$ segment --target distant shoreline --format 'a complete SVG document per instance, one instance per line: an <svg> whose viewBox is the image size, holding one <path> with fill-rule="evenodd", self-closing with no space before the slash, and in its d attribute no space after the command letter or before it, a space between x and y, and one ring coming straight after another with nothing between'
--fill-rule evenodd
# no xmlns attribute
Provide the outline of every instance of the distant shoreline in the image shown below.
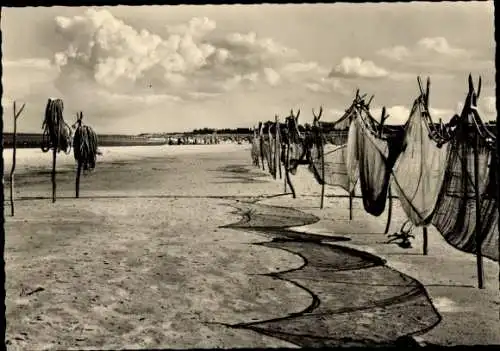
<svg viewBox="0 0 500 351"><path fill-rule="evenodd" d="M131 135L114 135L106 134L98 135L98 145L102 147L110 147L145 146L152 146L169 145L169 138L177 139L178 138L205 138L211 136L205 134L177 133L172 135L159 136ZM16 148L40 148L42 141L42 134L34 133L18 133L16 136ZM13 133L3 133L3 149L13 149ZM225 139L229 137L243 139L250 137L246 135L230 134L232 135L216 135L220 139ZM173 145L177 145L175 142Z"/></svg>

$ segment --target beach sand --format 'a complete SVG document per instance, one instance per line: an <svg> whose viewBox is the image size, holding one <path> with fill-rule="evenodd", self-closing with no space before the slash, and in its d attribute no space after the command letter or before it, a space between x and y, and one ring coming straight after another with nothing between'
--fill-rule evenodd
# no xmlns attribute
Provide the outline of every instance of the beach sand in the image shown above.
<svg viewBox="0 0 500 351"><path fill-rule="evenodd" d="M320 221L294 229L326 237L342 236L350 239L335 244L371 253L386 260L386 265L422 283L438 314L443 318L436 327L420 335L419 341L444 345L500 343L498 284L498 265L485 258L486 290L475 289L475 257L457 251L445 243L438 233L429 231L429 256L421 256L421 239L418 234L413 249L405 250L393 245L383 244L386 214L377 219L364 213L359 200L354 201L354 221L348 221L348 199L327 197L324 210L319 209L320 188L307 170L302 169L292 178L298 195L296 199L283 195L284 183L251 165L250 145L223 144L200 146L163 146L104 148L95 171L82 177L79 200L74 198L75 163L71 154L58 157L57 202L51 202L51 155L32 149L18 150L15 189L15 216L11 218L8 199L5 203L7 339L9 349L63 349L285 347L303 346L292 338L224 325L274 319L303 311L313 304L313 296L294 282L265 275L290 270L305 265L300 256L286 250L255 244L269 241L263 233L226 227L242 219L241 204L254 203L292 208L317 217ZM376 321L355 332L360 335L370 334L381 317L376 312L362 318ZM391 233L401 226L405 218L395 202ZM401 326L390 327L386 339L409 333ZM4 149L5 175L10 171L11 151ZM428 312L417 325L433 324L435 316ZM6 175L5 193L8 198L9 182ZM340 191L328 187L327 196ZM352 290L360 302L362 292ZM342 288L349 294L350 286Z"/></svg>

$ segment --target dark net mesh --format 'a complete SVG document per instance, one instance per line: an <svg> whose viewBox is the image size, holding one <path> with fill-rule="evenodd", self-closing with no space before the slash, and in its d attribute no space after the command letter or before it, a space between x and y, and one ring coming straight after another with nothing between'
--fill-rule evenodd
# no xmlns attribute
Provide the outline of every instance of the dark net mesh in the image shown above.
<svg viewBox="0 0 500 351"><path fill-rule="evenodd" d="M349 192L349 179L346 166L347 152L347 131L335 131L325 135L321 135L321 131L317 131L315 137L315 142L313 142L310 151L310 160L313 173L320 184L324 183L333 186L339 186ZM324 168L324 178L323 175L323 166ZM324 151L324 157L322 154Z"/></svg>
<svg viewBox="0 0 500 351"><path fill-rule="evenodd" d="M497 261L499 257L498 246L498 214L496 194L496 173L498 169L496 162L494 143L492 138L488 137L478 118L472 113L463 112L460 122L450 143L449 154L443 186L441 190L432 222L448 243L460 250L472 253L477 253L476 238L482 243L481 248L483 255ZM478 139L478 186L480 198L480 227L476 228L476 214L474 152L474 141Z"/></svg>
<svg viewBox="0 0 500 351"><path fill-rule="evenodd" d="M303 258L304 264L296 268L273 274L276 278L293 283L299 288L306 290L311 296L311 304L301 311L295 311L287 316L278 316L274 319L236 324L232 327L249 329L305 347L336 346L395 346L402 341L401 347L408 346L409 334L425 332L437 324L440 318L428 297L423 286L413 279L386 266L383 260L375 256L345 247L323 243L329 237L303 233L292 240L290 234L297 231L286 230L287 227L316 222L318 218L298 210L267 205L238 203L237 206L244 215L241 221L227 227L256 231L273 237L273 241L260 243L264 246L288 251Z"/></svg>

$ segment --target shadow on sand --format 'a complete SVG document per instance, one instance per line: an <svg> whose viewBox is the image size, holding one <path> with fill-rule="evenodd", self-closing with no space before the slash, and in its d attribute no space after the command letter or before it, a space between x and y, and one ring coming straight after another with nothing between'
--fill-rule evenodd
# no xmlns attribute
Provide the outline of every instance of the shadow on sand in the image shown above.
<svg viewBox="0 0 500 351"><path fill-rule="evenodd" d="M265 183L269 182L267 173L254 171L246 165L235 164L233 165L229 165L223 166L211 171L214 172L220 172L226 175L221 176L217 177L223 179L229 179L232 181L215 181L214 183L218 184L233 183L247 184L254 183ZM259 178L265 178L263 179L257 179Z"/></svg>

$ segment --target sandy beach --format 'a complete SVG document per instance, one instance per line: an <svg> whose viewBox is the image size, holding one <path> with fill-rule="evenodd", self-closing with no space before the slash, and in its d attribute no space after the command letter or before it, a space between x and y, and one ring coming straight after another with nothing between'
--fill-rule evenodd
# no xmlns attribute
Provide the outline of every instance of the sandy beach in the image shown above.
<svg viewBox="0 0 500 351"><path fill-rule="evenodd" d="M272 347L412 345L436 344L441 345L500 344L498 263L484 259L486 289L477 290L475 256L454 250L435 230L429 230L429 254L423 257L420 231L416 230L412 249L404 249L385 242L386 213L377 218L364 213L360 199L354 200L354 218L349 222L347 198L333 197L342 190L327 187L325 209L319 209L321 187L304 167L292 179L298 198L284 193L284 182L251 165L250 145L224 144L220 145L129 147L103 148L95 171L82 177L79 200L74 198L75 164L72 154L58 156L57 202L51 202L51 156L36 149L18 150L15 184L15 217L10 217L8 176L12 155L10 150L4 150L5 174L7 344L9 349L230 348L237 347ZM395 200L391 233L400 228L406 217Z"/></svg>

